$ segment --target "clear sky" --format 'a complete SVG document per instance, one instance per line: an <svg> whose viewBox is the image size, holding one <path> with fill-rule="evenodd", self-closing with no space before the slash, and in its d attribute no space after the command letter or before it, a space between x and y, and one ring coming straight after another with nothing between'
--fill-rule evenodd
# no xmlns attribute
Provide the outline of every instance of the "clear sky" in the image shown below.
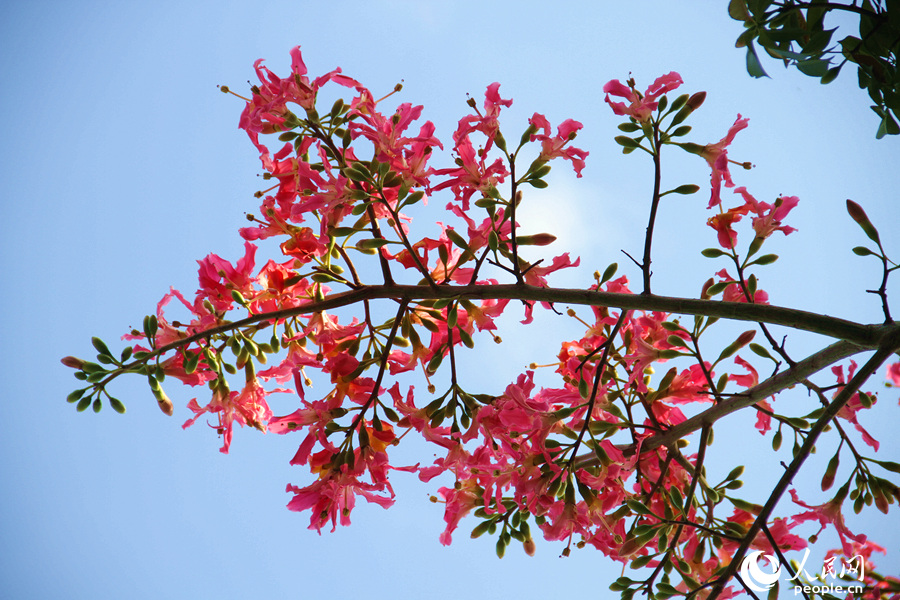
<svg viewBox="0 0 900 600"><path fill-rule="evenodd" d="M753 81L744 71L744 53L733 46L742 25L727 18L724 1L541 2L317 1L70 2L35 0L0 7L0 211L0 253L4 266L0 342L6 418L0 453L0 597L14 599L330 597L334 598L605 597L620 568L590 549L560 560L561 545L540 541L536 558L512 548L500 562L489 539L469 540L465 521L448 548L437 543L443 524L441 507L427 500L439 485L396 476L397 504L388 511L363 503L353 513L353 526L320 536L307 529L309 515L288 512L284 487L309 475L288 464L300 440L237 430L230 456L219 454L219 440L201 424L182 432L191 390L169 386L177 411L171 419L160 413L144 382L124 381L115 391L129 413L77 414L64 398L77 384L59 357L90 354L93 334L116 346L118 337L140 322L172 284L190 296L196 288L196 261L212 251L233 261L243 253L237 230L259 203L251 196L260 187L258 154L237 125L242 103L217 91L217 84L245 90L255 58L264 58L276 73L287 73L290 47L300 44L312 75L340 67L376 92L404 83L399 101L423 104L441 139L449 138L470 94L480 101L486 85L499 80L503 97L515 99L501 124L511 140L535 110L555 124L572 117L586 126L577 143L591 153L582 180L561 167L522 217L524 224L558 234L557 250L581 255L583 268L550 280L567 288L589 284L592 272L616 260L633 277L620 250L639 251L652 182L650 162L636 155L623 157L612 140L619 122L603 101L602 84L632 73L642 88L662 73L680 71L688 92L707 90L707 102L692 120L695 142L718 141L739 113L751 120L732 148L732 157L757 165L740 179L761 200L784 194L801 197L789 223L800 231L772 239L771 250L784 256L761 280L773 303L819 311L863 322L880 320L878 300L863 290L878 286L877 261L854 257L849 249L866 241L843 211L848 197L864 206L896 258L900 251L895 225L900 139L874 140L877 122L850 68L829 87L767 61L771 79ZM660 294L697 296L700 284L719 268L698 253L715 243L703 192L663 205L654 265ZM564 325L545 316L529 330L517 329L518 314L505 321L504 347L484 344L469 364L473 385L498 394L529 362L555 355ZM881 455L897 461L897 391L882 389L877 412L860 418L882 445ZM897 519L849 519L893 552L879 566L900 565ZM670 185L709 182L705 163L673 152L665 178ZM719 436L724 452L752 466L747 440ZM749 476L745 497L762 502L772 471ZM825 502L814 486L830 454L822 450L808 499ZM816 349L811 339L796 337L797 356ZM822 541L813 546L820 555L835 544Z"/></svg>

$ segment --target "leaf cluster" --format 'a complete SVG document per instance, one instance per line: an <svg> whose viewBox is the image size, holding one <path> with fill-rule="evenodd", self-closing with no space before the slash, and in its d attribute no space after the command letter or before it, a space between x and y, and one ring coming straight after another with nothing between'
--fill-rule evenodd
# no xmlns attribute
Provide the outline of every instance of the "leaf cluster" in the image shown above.
<svg viewBox="0 0 900 600"><path fill-rule="evenodd" d="M856 64L860 89L866 89L873 103L871 107L880 120L876 138L900 134L900 74L897 59L900 48L900 0L881 0L846 3L788 0L730 0L728 10L731 17L744 23L745 30L737 39L736 46L747 48L747 69L750 76L767 77L754 42L771 56L809 76L819 78L824 85L833 81L847 63ZM858 19L858 34L835 39L837 27L827 28L826 17L837 12L849 14Z"/></svg>

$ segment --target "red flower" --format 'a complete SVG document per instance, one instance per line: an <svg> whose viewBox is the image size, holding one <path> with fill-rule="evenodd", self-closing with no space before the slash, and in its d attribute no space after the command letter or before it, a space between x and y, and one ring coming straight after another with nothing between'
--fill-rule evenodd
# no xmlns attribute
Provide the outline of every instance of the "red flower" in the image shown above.
<svg viewBox="0 0 900 600"><path fill-rule="evenodd" d="M627 115L641 122L647 121L652 113L658 107L658 98L667 92L678 88L683 82L679 74L673 71L656 79L642 95L634 87L634 80L628 80L628 87L617 80L609 81L603 88L603 92L607 94L605 99L610 105L614 113L618 115ZM614 102L610 101L610 95L622 97L630 104L627 105L622 102Z"/></svg>
<svg viewBox="0 0 900 600"><path fill-rule="evenodd" d="M719 142L707 145L698 152L708 163L712 170L711 179L712 193L709 208L721 204L720 190L723 182L726 187L734 187L728 167L727 147L732 143L737 132L747 127L749 119L743 118L738 114L737 119L725 136Z"/></svg>
<svg viewBox="0 0 900 600"><path fill-rule="evenodd" d="M859 543L865 543L867 538L864 534L855 535L846 528L841 510L846 490L842 489L832 500L821 505L811 506L799 500L796 490L791 489L790 494L795 503L811 510L793 516L792 519L795 524L811 520L818 520L821 526L817 536L829 524L833 525L840 538L845 555L850 557L852 548L848 538Z"/></svg>
<svg viewBox="0 0 900 600"><path fill-rule="evenodd" d="M589 153L584 150L573 147L565 147L569 141L574 140L578 132L583 126L580 122L568 119L559 126L555 137L550 136L551 127L546 118L538 113L534 113L533 117L529 120L530 124L539 129L543 129L544 134L536 133L531 136L531 141L540 140L542 144L542 150L537 160L547 161L560 157L572 162L577 177L582 177L581 172L585 166L585 159Z"/></svg>
<svg viewBox="0 0 900 600"><path fill-rule="evenodd" d="M216 413L219 422L213 426L223 437L222 453L228 453L232 437L233 422L237 421L241 426L248 425L265 432L268 420L273 416L266 400L266 391L262 389L257 379L250 380L241 392L223 391L217 387L210 402L204 407L200 407L195 398L188 403L188 408L194 412L195 416L184 423L183 429L193 425L200 416L206 413Z"/></svg>
<svg viewBox="0 0 900 600"><path fill-rule="evenodd" d="M900 387L900 362L896 362L888 367L887 378L891 380L894 386Z"/></svg>
<svg viewBox="0 0 900 600"><path fill-rule="evenodd" d="M746 206L739 206L714 216L708 219L708 225L716 230L718 235L718 242L720 246L726 249L733 249L737 241L737 233L732 229L732 225L741 219L748 210Z"/></svg>
<svg viewBox="0 0 900 600"><path fill-rule="evenodd" d="M862 436L864 441L876 451L878 451L880 445L859 423L857 419L857 412L865 408L858 392L849 399L837 414L837 416L853 424L856 429ZM838 383L843 386L845 382L842 366L832 367L832 371L837 377ZM851 360L847 379L851 379L857 367L856 362ZM872 395L867 395L871 400L872 405L878 400ZM834 393L834 397L839 393L840 389Z"/></svg>
<svg viewBox="0 0 900 600"><path fill-rule="evenodd" d="M503 100L499 94L500 83L494 82L488 86L485 95L483 116L476 108L476 114L467 116L460 119L457 130L453 135L454 142L458 144L462 140L466 138L474 131L480 131L488 138L484 148L485 153L492 148L496 134L499 130L499 123L498 118L502 107L510 107L513 99ZM471 106L475 107L475 100L470 100Z"/></svg>

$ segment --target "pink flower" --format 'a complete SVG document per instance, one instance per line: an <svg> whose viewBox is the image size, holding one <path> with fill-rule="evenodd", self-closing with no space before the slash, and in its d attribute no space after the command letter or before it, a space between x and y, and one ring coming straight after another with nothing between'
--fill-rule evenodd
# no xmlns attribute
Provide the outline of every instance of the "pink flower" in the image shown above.
<svg viewBox="0 0 900 600"><path fill-rule="evenodd" d="M536 133L531 136L531 141L540 140L542 144L542 150L537 160L548 161L558 157L571 161L578 178L582 176L581 172L585 166L585 159L589 153L584 150L573 147L566 147L569 141L574 140L579 130L583 127L580 122L568 119L559 126L555 137L550 136L551 126L545 117L538 113L534 113L533 117L529 120L530 124L539 129L543 129L544 134Z"/></svg>
<svg viewBox="0 0 900 600"><path fill-rule="evenodd" d="M605 99L610 105L614 113L618 115L627 115L641 122L647 121L652 113L658 106L658 98L667 92L678 88L683 82L679 74L673 71L656 79L642 95L634 87L634 80L628 80L628 87L617 80L610 80L603 88L603 92L607 94ZM610 95L624 98L629 104L621 102L614 102L610 101Z"/></svg>
<svg viewBox="0 0 900 600"><path fill-rule="evenodd" d="M253 88L253 96L246 106L240 118L239 128L244 129L264 157L268 156L269 150L257 140L260 133L271 133L285 129L284 124L291 110L287 108L287 103L295 103L306 109L313 109L318 91L326 82L332 81L346 87L360 88L358 82L343 75L339 68L311 81L307 76L307 69L302 59L299 45L290 51L291 59L291 75L284 79L280 78L265 67L261 58L253 64L261 84Z"/></svg>
<svg viewBox="0 0 900 600"><path fill-rule="evenodd" d="M393 495L383 496L376 493L385 491L388 487L386 483L372 484L359 481L353 474L323 470L321 478L305 488L288 484L286 491L295 494L286 507L290 510L300 512L311 508L310 528L320 532L330 519L333 532L336 528L339 519L342 526L350 525L350 517L357 495L363 496L368 502L372 502L388 509L393 503Z"/></svg>
<svg viewBox="0 0 900 600"><path fill-rule="evenodd" d="M204 407L200 407L195 398L188 403L188 408L195 413L194 417L186 421L182 427L186 428L194 424L199 417L206 413L216 413L219 422L213 426L223 437L222 453L228 453L232 437L233 422L237 421L241 426L248 425L265 432L268 420L273 416L266 400L266 392L259 384L258 380L254 379L249 381L241 392L229 391L217 387L210 402Z"/></svg>
<svg viewBox="0 0 900 600"><path fill-rule="evenodd" d="M749 372L745 375L729 375L728 379L748 389L755 387L758 383L758 373L752 365L738 356L735 356L735 363L745 368ZM759 410L757 414L757 421L755 426L763 435L771 429L771 416L766 412ZM771 412L772 408L768 401L764 400L757 403L756 406L767 410Z"/></svg>
<svg viewBox="0 0 900 600"><path fill-rule="evenodd" d="M217 310L224 311L231 310L234 301L230 292L237 291L250 301L255 293L253 287L254 278L251 274L255 266L255 254L257 247L249 242L245 242L245 254L235 266L215 254L210 254L201 261L197 261L200 266L198 275L200 287L198 294L209 300Z"/></svg>
<svg viewBox="0 0 900 600"><path fill-rule="evenodd" d="M856 429L862 436L864 441L876 451L878 451L880 445L859 423L857 419L857 413L865 407L862 403L859 393L855 393L850 399L841 409L838 413L837 416L853 424ZM843 371L843 366L834 366L831 371L837 376L838 383L842 386L845 382ZM852 378L857 366L856 362L851 360L847 379ZM868 395L873 405L878 400L872 395ZM836 396L840 389L833 394Z"/></svg>
<svg viewBox="0 0 900 600"><path fill-rule="evenodd" d="M481 503L475 484L471 480L454 488L441 487L439 493L445 504L445 510L444 519L447 525L444 531L440 536L441 545L449 545L452 541L452 533L457 528L460 521L467 513Z"/></svg>
<svg viewBox="0 0 900 600"><path fill-rule="evenodd" d="M865 543L867 538L864 534L855 535L846 528L841 510L844 495L840 491L834 499L821 505L811 506L799 500L796 490L791 489L790 494L795 503L811 510L793 516L792 520L795 524L811 520L818 520L821 526L817 536L829 524L833 525L840 538L845 555L850 557L852 548L848 538L859 543Z"/></svg>
<svg viewBox="0 0 900 600"><path fill-rule="evenodd" d="M726 269L722 269L715 275L721 278L723 282L727 281L732 283L726 287L723 293L723 300L727 302L747 302L747 296L739 283L732 278L728 273ZM768 293L758 288L754 295L752 302L759 304L768 304Z"/></svg>
<svg viewBox="0 0 900 600"><path fill-rule="evenodd" d="M777 230L787 235L797 230L781 224L788 214L799 202L798 197L782 196L776 199L774 206L764 202L758 202L742 185L733 191L743 196L745 204L741 207L744 213L752 212L759 216L753 218L752 225L757 237L765 239Z"/></svg>
<svg viewBox="0 0 900 600"><path fill-rule="evenodd" d="M538 287L547 287L546 275L563 268L576 267L580 265L580 257L577 257L574 262L570 260L569 252L562 255L554 257L550 266L535 266L529 269L525 274L524 278L526 283ZM525 318L521 323L526 324L532 323L533 318L532 313L533 303L525 303ZM542 306L549 308L550 304L542 301Z"/></svg>
<svg viewBox="0 0 900 600"><path fill-rule="evenodd" d="M503 163L502 159L497 158L490 166L486 165L484 153L478 153L467 137L459 141L455 148L457 155L457 167L437 170L433 174L440 176L446 175L450 178L435 186L432 190L437 191L450 187L460 202L464 211L469 210L469 200L476 191L486 195L490 189L503 182L505 178L509 173Z"/></svg>
<svg viewBox="0 0 900 600"><path fill-rule="evenodd" d="M719 245L726 249L733 249L737 242L737 233L732 229L733 224L741 220L742 216L747 212L746 206L739 206L714 216L708 219L707 224L717 231L717 237Z"/></svg>
<svg viewBox="0 0 900 600"><path fill-rule="evenodd" d="M767 525L778 548L784 550L792 550L807 548L807 541L791 532L793 528L797 526L799 522L791 522L787 519L777 518ZM756 515L741 509L735 508L732 516L727 520L739 525L745 529L749 529L756 520ZM772 552L772 546L764 532L759 531L750 547L768 552ZM738 542L732 539L723 540L722 550L731 553L738 548Z"/></svg>
<svg viewBox="0 0 900 600"><path fill-rule="evenodd" d="M457 144L462 140L466 138L474 131L480 131L488 138L484 148L485 153L492 148L496 134L499 130L499 123L498 118L502 107L510 107L513 99L502 99L499 94L500 83L494 82L488 86L485 95L483 115L475 109L477 114L464 117L460 119L457 130L453 135L454 142ZM474 100L470 100L471 106L475 105Z"/></svg>
<svg viewBox="0 0 900 600"><path fill-rule="evenodd" d="M728 167L727 147L732 143L737 132L748 126L749 119L743 118L738 114L737 119L725 136L719 142L707 145L698 152L708 163L712 170L711 179L712 193L709 208L719 205L721 201L720 192L723 182L726 187L734 187Z"/></svg>
<svg viewBox="0 0 900 600"><path fill-rule="evenodd" d="M894 386L900 387L900 362L896 362L888 367L887 378L891 380Z"/></svg>

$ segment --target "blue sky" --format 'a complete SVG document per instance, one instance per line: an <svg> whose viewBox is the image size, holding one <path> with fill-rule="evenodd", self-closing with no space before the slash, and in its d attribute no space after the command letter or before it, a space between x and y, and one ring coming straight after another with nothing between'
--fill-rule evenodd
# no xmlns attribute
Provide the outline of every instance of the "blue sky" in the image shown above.
<svg viewBox="0 0 900 600"><path fill-rule="evenodd" d="M353 526L320 536L306 529L309 515L286 511L285 484L302 482L304 473L288 464L300 440L237 430L230 456L219 454L219 439L200 425L182 432L191 390L168 386L177 408L173 419L163 416L143 383L125 380L116 390L129 413L79 414L63 400L76 382L58 360L66 354L89 355L94 334L112 344L150 312L171 284L189 295L196 289L196 261L212 251L234 261L242 254L243 213L257 210L258 154L237 125L242 102L217 91L217 84L245 90L255 58L265 58L275 73L287 73L290 47L300 44L312 75L339 67L372 89L386 92L403 79L401 102L421 103L445 140L466 110L466 93L480 100L488 83L500 81L502 97L515 99L501 122L511 140L536 110L556 124L569 117L585 123L577 144L591 152L582 180L557 167L548 190L535 196L521 220L559 235L555 249L581 255L583 268L550 280L561 287L584 286L593 272L616 260L634 278L619 249L639 250L652 181L649 161L622 155L612 140L619 122L603 101L602 84L632 73L641 87L671 69L682 73L685 92L707 90L707 102L693 119L695 142L720 140L739 112L751 120L732 148L732 156L757 166L738 175L759 200L783 194L801 197L789 223L800 231L771 239L771 250L784 256L761 280L773 302L867 322L880 320L878 300L863 290L878 286L877 264L851 255L850 248L866 241L843 211L847 197L863 205L896 256L900 251L895 235L899 139L874 140L876 121L850 70L829 87L768 61L771 79L751 80L744 70L744 54L732 46L742 26L726 17L724 1L624 3L442 2L396 0L387 2L56 2L7 3L0 11L1 138L0 143L0 248L5 274L0 315L0 358L6 386L7 424L0 438L0 596L7 598L215 598L280 597L457 598L473 594L525 598L587 593L600 598L621 569L589 549L559 560L560 545L539 541L535 559L513 549L499 562L489 539L469 540L465 521L448 548L439 545L443 511L427 499L439 486L397 477L398 503L388 511L363 503L353 513ZM663 205L655 247L655 292L692 296L716 268L698 250L715 244L703 192ZM497 393L532 361L555 354L569 327L545 315L530 329L517 328L518 315L507 320L501 352L484 343L470 360L471 385ZM897 390L882 390L877 412L860 419L883 444L881 454L896 461ZM671 186L709 181L705 163L672 152L664 176ZM869 517L849 521L888 548L900 547L897 519ZM718 435L724 456L740 455L750 471L756 440ZM761 466L744 491L764 499L764 483L778 474ZM823 448L808 500L825 501L814 486L829 455ZM795 336L797 357L815 350L815 339ZM879 565L900 564L896 551Z"/></svg>

